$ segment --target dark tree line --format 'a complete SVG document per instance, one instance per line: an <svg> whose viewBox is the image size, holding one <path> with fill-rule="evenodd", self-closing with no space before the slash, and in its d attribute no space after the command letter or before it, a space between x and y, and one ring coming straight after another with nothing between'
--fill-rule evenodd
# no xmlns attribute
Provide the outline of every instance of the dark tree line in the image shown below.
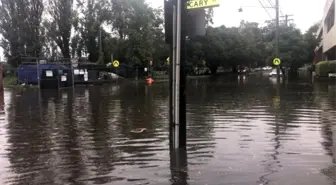
<svg viewBox="0 0 336 185"><path fill-rule="evenodd" d="M211 70L213 74L221 66L229 68L234 68L238 65L252 67L272 65L272 61L275 56L276 47L275 36L275 25L273 22L269 22L266 26L261 27L256 23L246 22L242 21L239 27L228 27L222 26L214 28L212 27L207 28L207 34L204 36L200 36L192 38L188 41L188 61L197 65L204 65L203 60L207 61L205 65ZM314 25L304 34L297 28L293 25L288 26L284 25L280 25L280 36L279 43L280 57L283 65L296 69L307 63L312 63L315 55L314 50L319 41L315 35L319 25Z"/></svg>

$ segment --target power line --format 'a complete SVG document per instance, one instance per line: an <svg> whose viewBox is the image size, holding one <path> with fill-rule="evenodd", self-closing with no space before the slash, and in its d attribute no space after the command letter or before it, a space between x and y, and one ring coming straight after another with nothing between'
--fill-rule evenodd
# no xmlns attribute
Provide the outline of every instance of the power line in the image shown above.
<svg viewBox="0 0 336 185"><path fill-rule="evenodd" d="M284 15L282 11L280 6L279 5L279 10L282 17Z"/></svg>
<svg viewBox="0 0 336 185"><path fill-rule="evenodd" d="M260 4L267 13L272 20L272 16L271 15L265 7L263 3L259 0L258 0Z"/></svg>
<svg viewBox="0 0 336 185"><path fill-rule="evenodd" d="M290 19L288 18L293 16L294 15L289 15L287 14L283 16L280 16L284 18L283 22L284 21L286 26L288 26L289 21L293 21L293 19Z"/></svg>
<svg viewBox="0 0 336 185"><path fill-rule="evenodd" d="M268 0L269 4L273 7L275 7L271 0Z"/></svg>
<svg viewBox="0 0 336 185"><path fill-rule="evenodd" d="M268 0L268 1L272 8L273 6L275 9L275 6L273 2L271 1L273 0ZM280 14L283 16L283 13L279 5Z"/></svg>

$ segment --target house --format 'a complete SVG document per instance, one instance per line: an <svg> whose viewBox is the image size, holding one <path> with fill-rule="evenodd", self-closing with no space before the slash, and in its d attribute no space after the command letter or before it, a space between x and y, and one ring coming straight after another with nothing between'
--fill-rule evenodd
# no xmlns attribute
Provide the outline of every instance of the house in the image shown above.
<svg viewBox="0 0 336 185"><path fill-rule="evenodd" d="M335 4L335 0L326 0L322 21L317 33L317 37L321 39L320 43L315 50L316 55L315 60L315 62L317 62L325 60L336 60L336 39L335 12L336 7Z"/></svg>

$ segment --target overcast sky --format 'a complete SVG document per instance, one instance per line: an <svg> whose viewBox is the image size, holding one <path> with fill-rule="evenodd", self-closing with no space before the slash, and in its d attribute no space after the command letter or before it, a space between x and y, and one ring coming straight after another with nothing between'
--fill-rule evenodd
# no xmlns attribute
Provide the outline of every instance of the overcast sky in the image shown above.
<svg viewBox="0 0 336 185"><path fill-rule="evenodd" d="M216 7L214 11L214 26L224 25L227 26L238 26L241 20L257 22L263 23L266 20L272 19L270 17L262 7L258 0L221 0L221 4L220 7ZM291 19L294 19L294 23L304 32L311 26L315 23L322 19L324 6L327 0L279 0L281 12L280 16L285 14L292 15ZM146 0L154 7L163 6L163 0ZM275 4L275 0L260 0L263 5L269 7L271 6L269 2ZM267 10L274 20L275 17L275 13L274 9L267 9ZM239 7L243 7L243 13L238 12ZM245 6L253 6L251 7L244 7Z"/></svg>

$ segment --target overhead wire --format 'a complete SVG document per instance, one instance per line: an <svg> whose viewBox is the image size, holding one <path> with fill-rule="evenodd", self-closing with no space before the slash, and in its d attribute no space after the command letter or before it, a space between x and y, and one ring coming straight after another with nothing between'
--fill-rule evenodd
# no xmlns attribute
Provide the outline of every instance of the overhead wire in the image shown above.
<svg viewBox="0 0 336 185"><path fill-rule="evenodd" d="M271 19L273 19L271 15L266 8L263 3L259 0L258 1L263 8L267 13Z"/></svg>
<svg viewBox="0 0 336 185"><path fill-rule="evenodd" d="M273 2L271 1L273 0L268 0L268 1L271 6L271 7L275 8L275 6ZM280 13L282 17L284 15L281 9L281 7L279 7Z"/></svg>

